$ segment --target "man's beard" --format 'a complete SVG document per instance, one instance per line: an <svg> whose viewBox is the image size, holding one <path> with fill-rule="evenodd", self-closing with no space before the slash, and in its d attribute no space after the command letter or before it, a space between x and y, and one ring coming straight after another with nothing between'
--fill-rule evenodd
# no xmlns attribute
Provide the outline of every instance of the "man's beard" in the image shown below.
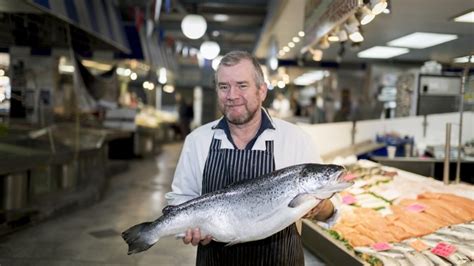
<svg viewBox="0 0 474 266"><path fill-rule="evenodd" d="M227 113L225 109L226 109L225 105L221 110L224 115L229 123L236 125L242 125L247 123L252 120L255 116L258 110L258 108L257 108L254 110L249 110L247 106L245 106L245 112L243 115L235 117L230 117Z"/></svg>

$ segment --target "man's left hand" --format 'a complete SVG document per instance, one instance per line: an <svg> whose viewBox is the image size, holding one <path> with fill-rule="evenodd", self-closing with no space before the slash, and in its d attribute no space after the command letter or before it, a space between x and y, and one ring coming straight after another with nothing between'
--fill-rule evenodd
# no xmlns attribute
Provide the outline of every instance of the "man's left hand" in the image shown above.
<svg viewBox="0 0 474 266"><path fill-rule="evenodd" d="M330 218L333 214L335 210L334 211L334 206L330 200L328 199L324 199L315 207L306 214L303 218L314 219L318 220L319 221L325 221Z"/></svg>

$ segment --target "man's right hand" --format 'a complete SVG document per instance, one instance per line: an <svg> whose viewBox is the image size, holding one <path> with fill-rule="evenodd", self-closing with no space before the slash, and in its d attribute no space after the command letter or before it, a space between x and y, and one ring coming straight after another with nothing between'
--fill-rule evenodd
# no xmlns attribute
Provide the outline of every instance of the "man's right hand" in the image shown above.
<svg viewBox="0 0 474 266"><path fill-rule="evenodd" d="M195 228L193 229L189 229L187 230L184 238L183 239L184 244L190 244L190 242L193 246L197 246L200 242L201 245L206 245L210 243L212 239L212 236L207 235L206 237L202 237L199 228Z"/></svg>

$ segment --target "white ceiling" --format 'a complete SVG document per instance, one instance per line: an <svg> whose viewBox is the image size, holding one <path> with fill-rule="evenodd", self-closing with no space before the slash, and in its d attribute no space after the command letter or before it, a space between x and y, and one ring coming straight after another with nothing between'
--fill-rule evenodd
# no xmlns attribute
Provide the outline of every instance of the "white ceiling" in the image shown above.
<svg viewBox="0 0 474 266"><path fill-rule="evenodd" d="M456 23L451 18L474 8L474 0L391 0L391 13L378 15L372 22L362 27L365 39L358 50L352 49L349 42L345 44L345 52L342 58L342 62L365 62L369 60L357 58L357 52L375 46L385 46L389 41L417 31L424 32L454 34L458 35L458 39L449 42L424 49L410 49L409 53L389 59L379 59L379 60L423 62L430 60L435 60L445 63L451 62L453 58L474 53L474 23ZM268 38L273 34L277 36L281 48L289 42L292 34L303 26L300 18L304 17L303 6L306 1L297 0L295 1L279 1L282 6L281 16L262 35L256 50L258 57L265 57L265 50L268 44ZM340 47L340 43L332 43L331 47L324 50L323 61L335 61ZM301 46L301 42L283 59L294 59L298 57ZM301 15L289 19L285 14L296 11ZM320 9L313 12L321 12Z"/></svg>

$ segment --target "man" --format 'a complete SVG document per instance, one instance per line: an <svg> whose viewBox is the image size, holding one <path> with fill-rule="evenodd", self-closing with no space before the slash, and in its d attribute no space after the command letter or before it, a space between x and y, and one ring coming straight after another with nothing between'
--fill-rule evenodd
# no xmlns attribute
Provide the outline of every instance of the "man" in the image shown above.
<svg viewBox="0 0 474 266"><path fill-rule="evenodd" d="M173 180L172 191L166 195L170 205L176 205L196 197L222 188L229 184L242 180L250 179L275 170L292 165L319 161L319 156L309 136L294 125L279 119L272 120L262 107L262 103L265 99L267 90L262 71L257 60L247 52L233 51L223 57L216 72L216 86L219 108L224 116L218 120L197 128L186 138ZM301 238L294 224L265 239L225 247L226 243L211 242L212 236L201 236L199 228L189 228L183 241L187 244L198 245L196 265L304 265L304 259ZM327 200L318 205L309 215L323 221L333 215L334 208L331 202Z"/></svg>

